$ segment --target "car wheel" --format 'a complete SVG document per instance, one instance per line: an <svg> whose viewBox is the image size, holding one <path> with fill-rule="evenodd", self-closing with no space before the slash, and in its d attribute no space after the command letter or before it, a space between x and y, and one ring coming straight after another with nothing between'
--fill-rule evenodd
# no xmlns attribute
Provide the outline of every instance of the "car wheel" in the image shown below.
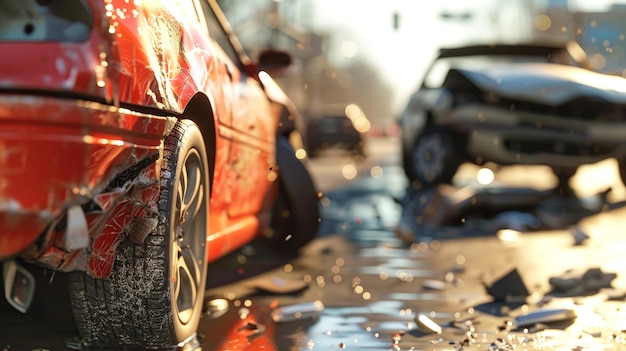
<svg viewBox="0 0 626 351"><path fill-rule="evenodd" d="M319 201L316 188L310 175L303 163L296 157L293 149L286 138L279 137L277 141L277 161L279 168L279 175L278 180L279 188L273 212L270 231L268 237L270 248L277 252L290 253L310 242L316 236L319 223Z"/></svg>
<svg viewBox="0 0 626 351"><path fill-rule="evenodd" d="M577 168L552 167L553 174L557 177L557 188L561 196L562 195L574 195L574 192L570 185L571 178L576 174Z"/></svg>
<svg viewBox="0 0 626 351"><path fill-rule="evenodd" d="M417 180L424 185L430 185L444 183L450 183L460 164L462 159L458 148L449 134L444 128L432 126L426 126L422 133L417 138L411 150L410 157L407 158L407 164L405 168L408 177L412 180Z"/></svg>
<svg viewBox="0 0 626 351"><path fill-rule="evenodd" d="M140 245L124 239L118 247L112 272L108 280L95 279L86 273L76 272L70 274L70 294L74 314L81 337L88 345L113 347L119 349L129 347L154 348L171 348L184 341L194 341L202 310L207 272L206 236L208 225L208 200L209 188L207 158L202 135L198 127L191 121L179 121L164 142L164 155L161 166L158 225Z"/></svg>

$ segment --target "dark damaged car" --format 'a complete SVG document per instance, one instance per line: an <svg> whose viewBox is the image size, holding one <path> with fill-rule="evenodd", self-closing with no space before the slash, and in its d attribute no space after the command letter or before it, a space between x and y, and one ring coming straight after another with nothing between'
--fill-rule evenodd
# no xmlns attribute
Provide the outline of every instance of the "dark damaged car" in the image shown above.
<svg viewBox="0 0 626 351"><path fill-rule="evenodd" d="M610 158L617 158L622 180L626 183L626 78L590 71L585 52L574 41L563 44L513 44L479 45L441 49L426 73L421 86L412 96L401 116L403 165L409 180L425 185L451 182L461 162L480 164L491 162L502 165L521 164L546 165L551 167L564 186L580 165L593 163Z"/></svg>
<svg viewBox="0 0 626 351"><path fill-rule="evenodd" d="M208 264L255 239L266 240L278 251L294 251L315 236L319 218L317 192L297 149L288 140L300 139L292 103L264 69L284 69L290 62L289 54L274 50L265 51L256 62L246 55L215 0L66 0L60 1L0 0L0 260L3 266L3 291L10 304L26 314L35 288L30 266L68 274L68 292L82 347L115 349L175 349L197 344L196 330L201 319Z"/></svg>

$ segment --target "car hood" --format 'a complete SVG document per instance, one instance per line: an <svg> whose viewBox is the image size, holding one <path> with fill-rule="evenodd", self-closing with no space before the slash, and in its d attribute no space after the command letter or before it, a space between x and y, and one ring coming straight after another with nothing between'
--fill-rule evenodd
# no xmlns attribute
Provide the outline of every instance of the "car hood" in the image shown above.
<svg viewBox="0 0 626 351"><path fill-rule="evenodd" d="M499 65L481 69L456 69L456 71L468 79L481 90L494 93L503 97L512 98L555 106L580 97L595 98L615 103L626 104L626 79L620 76L604 74L573 66L543 63L525 63L521 64Z"/></svg>

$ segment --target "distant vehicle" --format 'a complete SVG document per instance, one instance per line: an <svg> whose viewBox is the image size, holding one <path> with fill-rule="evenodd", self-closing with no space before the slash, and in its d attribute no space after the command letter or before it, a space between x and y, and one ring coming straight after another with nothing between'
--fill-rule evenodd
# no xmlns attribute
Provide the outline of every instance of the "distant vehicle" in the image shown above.
<svg viewBox="0 0 626 351"><path fill-rule="evenodd" d="M309 114L306 124L306 134L307 152L312 156L317 155L324 150L332 148L346 150L356 155L364 155L364 133L368 131L370 127L370 122L357 105L351 104L350 105L328 106L321 109L317 109L314 113Z"/></svg>
<svg viewBox="0 0 626 351"><path fill-rule="evenodd" d="M622 179L626 184L626 78L591 71L584 51L574 41L562 44L509 44L479 45L441 49L426 73L422 85L412 95L400 118L403 164L407 178L425 185L451 182L461 162L472 162L479 165L488 162L504 165L517 164L549 165L558 177L561 186L565 186L580 165L593 163L612 157L617 158Z"/></svg>
<svg viewBox="0 0 626 351"><path fill-rule="evenodd" d="M127 349L194 349L198 341L196 332L202 313L208 264L253 240L265 238L275 250L292 252L315 237L319 221L318 194L298 150L288 141L298 132L292 103L270 76L272 69L284 68L291 62L288 53L273 50L262 53L256 62L246 55L215 0L66 0L62 1L0 0L0 221L0 262L3 266L3 288L9 304L26 313L35 289L35 278L24 265L36 265L68 274L70 303L84 348Z"/></svg>

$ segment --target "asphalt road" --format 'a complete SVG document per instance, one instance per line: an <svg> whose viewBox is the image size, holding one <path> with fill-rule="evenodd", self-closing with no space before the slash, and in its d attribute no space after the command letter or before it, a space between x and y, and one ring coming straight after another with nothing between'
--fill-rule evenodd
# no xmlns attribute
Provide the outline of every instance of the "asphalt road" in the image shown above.
<svg viewBox="0 0 626 351"><path fill-rule="evenodd" d="M580 350L588 348L610 350L626 349L624 294L626 288L624 230L625 209L619 206L624 199L624 188L617 180L614 164L608 162L581 170L572 181L582 201L576 202L577 207L563 207L564 211L549 212L550 224L531 231L497 230L491 220L480 220L480 211L468 213L460 224L453 220L434 232L408 223L409 241L400 239L393 233L406 218L408 204L427 197L406 198L406 181L399 167L396 141L375 139L369 143L367 157L356 159L339 151L331 151L311 161L310 168L322 193L323 217L319 237L295 255L280 256L270 253L261 242L255 242L210 266L205 315L199 330L203 350L461 350L557 349ZM74 335L66 299L59 292L65 278L57 273L50 290L37 292L52 299L36 299L36 304L26 316L12 311L0 301L0 349L6 344L8 350L66 350L64 341ZM599 267L602 272L617 274L608 288L555 294L548 280L570 269L586 270ZM543 191L555 185L554 180L543 168L513 168L495 170L491 189L514 187ZM577 317L515 329L509 322L522 313L546 307L563 308L577 313ZM529 294L522 300L498 301L485 288L514 270ZM464 165L455 181L459 188L485 189L474 181L478 168ZM441 333L431 333L415 321L421 313L441 327ZM572 232L576 228L590 237L577 246ZM604 205L598 205L596 193L612 187ZM522 218L514 208L506 212L516 218ZM47 284L51 277L41 275L40 280ZM278 314L280 307L287 308L287 313ZM595 215L588 208L600 208ZM560 215L569 220L558 222ZM275 322L273 315L284 318ZM508 225L521 223L509 220ZM505 291L513 287L505 284Z"/></svg>

